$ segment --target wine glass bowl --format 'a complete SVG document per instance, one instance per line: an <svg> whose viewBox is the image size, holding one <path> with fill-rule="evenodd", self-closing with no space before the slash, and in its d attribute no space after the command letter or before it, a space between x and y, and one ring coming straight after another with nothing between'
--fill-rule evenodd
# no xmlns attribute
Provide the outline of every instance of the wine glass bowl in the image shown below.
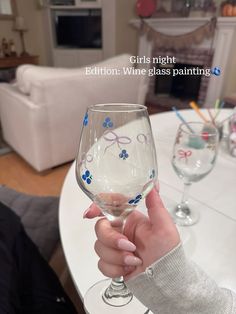
<svg viewBox="0 0 236 314"><path fill-rule="evenodd" d="M84 117L83 126L76 163L76 177L79 186L101 210L106 217L112 224L118 222L123 224L127 216L151 190L156 182L157 172L156 153L147 109L145 106L134 104L99 104L89 107ZM124 284L121 278L117 278L112 281L110 286L98 297L108 304L117 307L123 306L131 301L132 296ZM89 293L86 298L92 297L95 300L92 294L92 289L97 285L95 284Z"/></svg>
<svg viewBox="0 0 236 314"><path fill-rule="evenodd" d="M156 176L156 163L155 150L148 117L144 106L137 105L117 104L96 105L89 108L85 116L85 121L80 144L76 167L76 175L79 186L101 209L105 215L109 215L109 217L125 216L125 211L130 212L137 204L152 189Z"/></svg>
<svg viewBox="0 0 236 314"><path fill-rule="evenodd" d="M191 225L197 222L199 218L199 213L195 210L189 207L187 194L191 183L196 182L202 179L211 172L215 164L218 150L219 138L218 130L211 123L191 122L185 124L181 124L177 132L177 133L173 149L172 165L177 175L183 180L185 189L184 190L184 194L181 203L176 206L172 211L172 215L176 223L180 225Z"/></svg>

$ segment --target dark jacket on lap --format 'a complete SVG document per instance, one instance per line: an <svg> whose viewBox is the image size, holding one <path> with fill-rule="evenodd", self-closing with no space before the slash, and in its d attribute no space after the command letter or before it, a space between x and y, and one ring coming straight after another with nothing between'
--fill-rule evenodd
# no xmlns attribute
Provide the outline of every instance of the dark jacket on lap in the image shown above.
<svg viewBox="0 0 236 314"><path fill-rule="evenodd" d="M0 201L0 314L73 314L77 313L73 305L65 293L58 279L55 274L40 254L37 248L26 234L18 216L3 204Z"/></svg>

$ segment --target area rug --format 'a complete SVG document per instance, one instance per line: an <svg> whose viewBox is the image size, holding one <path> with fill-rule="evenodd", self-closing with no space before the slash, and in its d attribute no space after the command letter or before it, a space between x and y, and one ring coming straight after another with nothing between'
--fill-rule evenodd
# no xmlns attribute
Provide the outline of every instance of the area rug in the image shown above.
<svg viewBox="0 0 236 314"><path fill-rule="evenodd" d="M12 150L4 141L2 135L2 130L0 125L0 156L8 153L12 151Z"/></svg>

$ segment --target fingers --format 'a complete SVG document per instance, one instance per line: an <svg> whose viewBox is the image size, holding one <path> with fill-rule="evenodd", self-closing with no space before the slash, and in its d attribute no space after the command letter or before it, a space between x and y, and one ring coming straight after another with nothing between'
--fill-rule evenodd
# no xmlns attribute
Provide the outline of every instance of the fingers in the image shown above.
<svg viewBox="0 0 236 314"><path fill-rule="evenodd" d="M112 264L116 266L138 266L142 265L142 260L139 258L133 255L132 253L120 250L109 248L103 245L104 244L97 240L94 247L97 254L104 262L108 264Z"/></svg>
<svg viewBox="0 0 236 314"><path fill-rule="evenodd" d="M115 265L107 263L102 260L99 260L98 265L99 270L106 276L112 278L120 277L121 276L125 276L135 270L135 267L131 266L128 266L124 267L119 265Z"/></svg>
<svg viewBox="0 0 236 314"><path fill-rule="evenodd" d="M154 188L148 195L146 199L146 205L148 210L148 214L151 222L153 226L157 226L157 227L164 224L173 224L173 222L161 199L157 189Z"/></svg>
<svg viewBox="0 0 236 314"><path fill-rule="evenodd" d="M95 226L95 230L98 240L106 246L110 248L124 250L129 252L133 252L136 250L136 246L131 242L122 234L112 227L110 223L107 219L104 218L97 221Z"/></svg>
<svg viewBox="0 0 236 314"><path fill-rule="evenodd" d="M100 258L98 265L99 269L105 276L112 277L125 276L135 270L136 266L142 265L142 260L134 255L133 253L136 249L136 246L131 242L122 234L112 227L110 222L106 218L98 220L95 226L95 231L98 239L95 244L95 250Z"/></svg>
<svg viewBox="0 0 236 314"><path fill-rule="evenodd" d="M87 218L90 219L98 216L102 216L102 213L99 207L95 205L97 204L93 203L92 204L85 212L84 211L83 218Z"/></svg>

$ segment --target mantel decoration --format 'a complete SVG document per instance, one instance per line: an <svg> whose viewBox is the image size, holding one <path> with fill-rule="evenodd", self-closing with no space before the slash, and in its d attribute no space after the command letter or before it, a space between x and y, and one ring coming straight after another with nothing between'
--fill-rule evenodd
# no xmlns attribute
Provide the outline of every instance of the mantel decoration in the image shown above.
<svg viewBox="0 0 236 314"><path fill-rule="evenodd" d="M191 9L190 16L203 16L201 17L208 16L213 16L216 14L217 8L216 1L210 0L193 0L195 1L191 1Z"/></svg>
<svg viewBox="0 0 236 314"><path fill-rule="evenodd" d="M222 2L221 7L221 12L222 16L227 16L229 17L236 16L236 1L234 0L228 1L230 0Z"/></svg>
<svg viewBox="0 0 236 314"><path fill-rule="evenodd" d="M203 25L190 32L184 34L176 35L168 35L160 32L154 29L145 21L141 19L141 23L140 30L141 34L146 34L149 41L153 41L157 47L164 47L167 49L175 49L175 50L187 48L194 44L200 44L205 39L212 38L216 28L217 20L215 17Z"/></svg>
<svg viewBox="0 0 236 314"><path fill-rule="evenodd" d="M156 5L157 7L156 0L137 0L136 5L136 9L138 16L143 17L141 18L146 18L151 17L156 10Z"/></svg>

